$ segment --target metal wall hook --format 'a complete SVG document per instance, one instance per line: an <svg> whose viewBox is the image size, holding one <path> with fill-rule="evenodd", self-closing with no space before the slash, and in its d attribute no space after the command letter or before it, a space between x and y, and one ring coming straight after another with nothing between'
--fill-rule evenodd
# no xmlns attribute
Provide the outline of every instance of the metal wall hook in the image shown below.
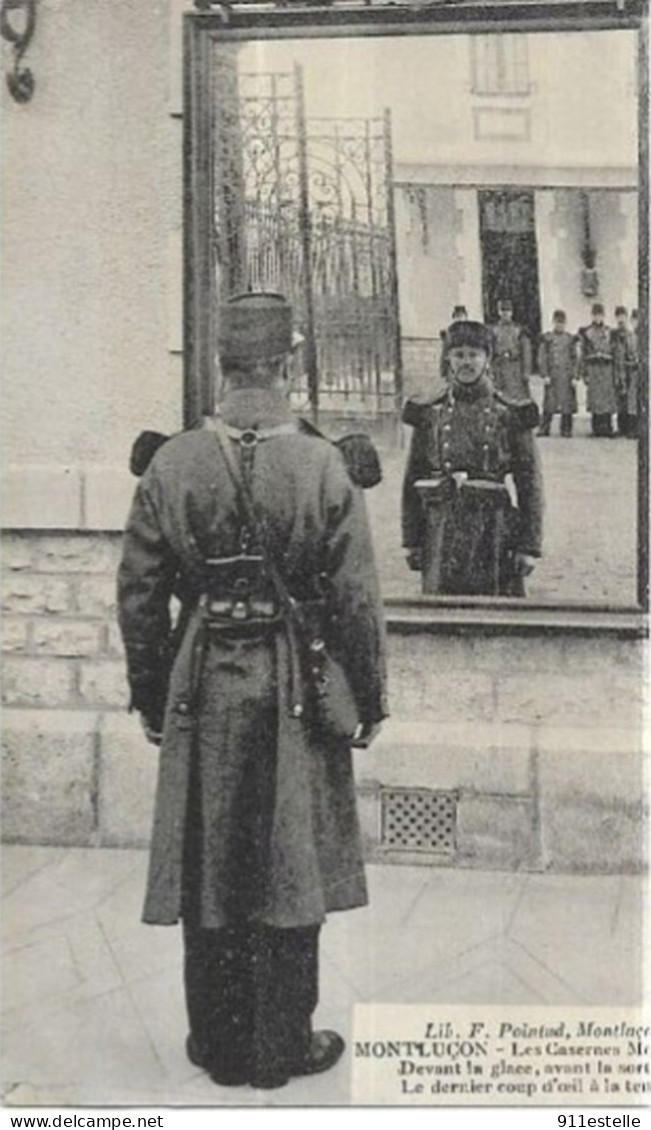
<svg viewBox="0 0 651 1130"><path fill-rule="evenodd" d="M12 46L13 60L13 67L6 77L9 92L16 102L25 104L31 100L35 86L35 80L31 69L19 65L34 34L36 23L36 0L3 0L0 12L0 35ZM22 27L12 24L12 14L17 12L23 20Z"/></svg>

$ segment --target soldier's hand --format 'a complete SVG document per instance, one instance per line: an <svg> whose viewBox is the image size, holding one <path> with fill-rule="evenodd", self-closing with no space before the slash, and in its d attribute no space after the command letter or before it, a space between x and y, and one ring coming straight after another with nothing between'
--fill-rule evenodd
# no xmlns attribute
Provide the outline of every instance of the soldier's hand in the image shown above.
<svg viewBox="0 0 651 1130"><path fill-rule="evenodd" d="M381 721L374 723L360 723L356 730L351 744L353 748L358 748L365 749L369 747L378 735L381 729Z"/></svg>
<svg viewBox="0 0 651 1130"><path fill-rule="evenodd" d="M157 746L160 746L162 739L162 733L158 728L154 727L150 721L141 713L139 716L141 725L148 742Z"/></svg>
<svg viewBox="0 0 651 1130"><path fill-rule="evenodd" d="M419 546L406 550L406 558L409 569L413 571L422 571L422 551Z"/></svg>
<svg viewBox="0 0 651 1130"><path fill-rule="evenodd" d="M551 378L548 376L546 376L542 378L542 384L545 386L550 386L551 384Z"/></svg>
<svg viewBox="0 0 651 1130"><path fill-rule="evenodd" d="M526 576L532 573L536 565L536 558L526 553L516 552L515 557L515 567L517 572L522 576Z"/></svg>

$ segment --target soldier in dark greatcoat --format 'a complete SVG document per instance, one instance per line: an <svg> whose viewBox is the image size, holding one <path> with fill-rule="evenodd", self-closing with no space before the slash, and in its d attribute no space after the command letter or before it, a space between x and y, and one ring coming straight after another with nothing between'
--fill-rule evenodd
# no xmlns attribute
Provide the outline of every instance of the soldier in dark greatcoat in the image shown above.
<svg viewBox="0 0 651 1130"><path fill-rule="evenodd" d="M218 343L226 391L217 416L204 427L172 437L159 447L140 480L127 524L118 582L119 617L126 651L132 708L140 712L148 738L162 743L144 920L157 925L183 922L189 1058L221 1085L283 1086L291 1076L325 1071L340 1058L344 1044L337 1032L312 1032L311 1017L318 999L318 933L327 912L362 905L367 900L351 760L351 739L368 745L386 713L383 619L362 493L350 480L342 455L330 442L300 429L289 408L285 361L291 348L291 309L281 295L249 294L232 298L220 311ZM170 644L170 595L182 592L182 638ZM332 695L320 676L325 656L331 659ZM325 702L330 713L343 713L339 731L326 718Z"/></svg>
<svg viewBox="0 0 651 1130"><path fill-rule="evenodd" d="M617 401L617 427L618 435L631 438L636 436L637 429L637 391L639 360L637 340L637 317L633 328L633 316L629 330L627 308L619 305L615 310L616 325L611 334L615 390Z"/></svg>
<svg viewBox="0 0 651 1130"><path fill-rule="evenodd" d="M495 387L509 397L517 400L528 399L530 395L529 380L532 367L532 352L530 339L525 329L513 321L513 305L509 299L500 299L498 303L498 322L491 327L492 335L492 348L491 371Z"/></svg>
<svg viewBox="0 0 651 1130"><path fill-rule="evenodd" d="M538 435L549 436L554 414L560 413L560 435L566 437L571 437L573 428L573 417L577 409L577 400L575 382L578 376L578 354L576 337L566 331L566 316L564 311L556 310L553 315L553 329L543 334L538 351L538 371L543 381L544 389L542 419Z"/></svg>
<svg viewBox="0 0 651 1130"><path fill-rule="evenodd" d="M447 328L440 331L441 349L439 372L442 379L446 381L449 379L449 374L447 362L446 348ZM464 305L458 304L453 307L451 318L451 322L464 321L468 319L468 314L467 309Z"/></svg>
<svg viewBox="0 0 651 1130"><path fill-rule="evenodd" d="M414 428L404 480L402 508L403 542L410 568L424 571L424 591L448 594L477 593L524 596L524 577L531 572L541 552L543 498L540 466L533 429L538 423L538 409L531 399L514 401L495 389L489 377L490 331L481 324L468 321L450 325L446 338L451 381L445 392L430 400L407 400L402 420ZM513 502L505 481L511 475L518 506Z"/></svg>
<svg viewBox="0 0 651 1130"><path fill-rule="evenodd" d="M581 328L578 333L580 352L579 372L587 386L587 409L592 418L592 432L593 436L608 437L613 436L612 416L617 410L617 401L615 391L612 336L611 330L604 322L605 313L603 303L595 303L592 307L592 321L590 325Z"/></svg>

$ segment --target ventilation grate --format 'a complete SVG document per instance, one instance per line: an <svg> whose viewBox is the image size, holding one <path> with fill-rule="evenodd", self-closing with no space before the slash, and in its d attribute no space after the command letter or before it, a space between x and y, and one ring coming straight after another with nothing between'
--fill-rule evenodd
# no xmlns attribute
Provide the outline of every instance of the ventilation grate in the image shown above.
<svg viewBox="0 0 651 1130"><path fill-rule="evenodd" d="M453 855L456 845L456 822L457 794L450 791L436 791L414 788L382 788L381 793L381 845L394 850L433 852Z"/></svg>

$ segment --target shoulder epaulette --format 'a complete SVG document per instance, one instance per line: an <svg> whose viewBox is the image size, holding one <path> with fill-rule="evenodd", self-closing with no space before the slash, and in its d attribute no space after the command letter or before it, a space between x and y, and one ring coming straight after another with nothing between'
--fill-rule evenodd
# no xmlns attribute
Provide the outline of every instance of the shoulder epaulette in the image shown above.
<svg viewBox="0 0 651 1130"><path fill-rule="evenodd" d="M423 421L429 409L447 397L447 390L438 396L431 398L413 397L406 400L403 406L401 418L403 423L413 427L419 426Z"/></svg>
<svg viewBox="0 0 651 1130"><path fill-rule="evenodd" d="M134 476L140 477L144 474L156 453L171 437L158 432L146 430L140 433L132 445L129 462L129 469Z"/></svg>
<svg viewBox="0 0 651 1130"><path fill-rule="evenodd" d="M496 400L509 409L513 419L517 426L523 430L532 429L538 426L540 421L540 415L538 407L534 401L530 399L517 400L506 396L506 395L496 390L495 395Z"/></svg>
<svg viewBox="0 0 651 1130"><path fill-rule="evenodd" d="M336 447L340 452L343 458L349 478L356 485L368 490L382 481L382 471L379 456L371 438L365 433L353 433L346 435L335 441L326 436L310 421L300 416L298 421L299 429L305 434L320 438Z"/></svg>

